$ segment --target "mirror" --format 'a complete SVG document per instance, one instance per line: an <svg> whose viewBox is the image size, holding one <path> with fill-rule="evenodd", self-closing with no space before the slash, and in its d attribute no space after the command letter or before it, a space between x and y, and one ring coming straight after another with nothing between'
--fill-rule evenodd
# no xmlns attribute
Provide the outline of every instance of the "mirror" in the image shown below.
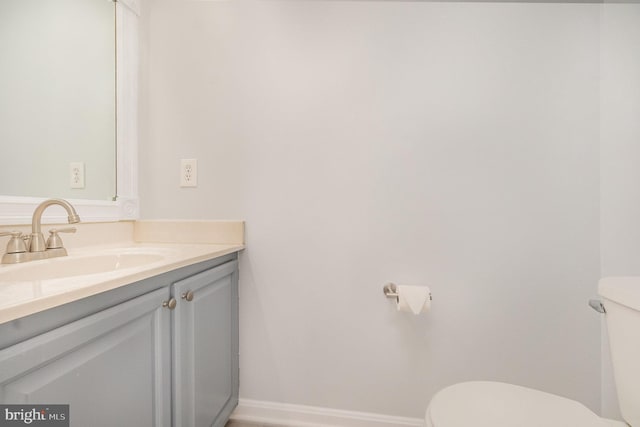
<svg viewBox="0 0 640 427"><path fill-rule="evenodd" d="M0 115L0 140L3 163L0 168L0 194L4 196L55 197L109 201L114 200L116 195L116 42L115 3L108 0L1 0L0 5Z"/></svg>

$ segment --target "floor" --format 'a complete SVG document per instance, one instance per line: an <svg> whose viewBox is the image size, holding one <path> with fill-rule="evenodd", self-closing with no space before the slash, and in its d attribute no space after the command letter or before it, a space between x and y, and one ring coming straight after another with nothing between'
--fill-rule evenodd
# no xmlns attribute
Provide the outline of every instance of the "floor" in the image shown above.
<svg viewBox="0 0 640 427"><path fill-rule="evenodd" d="M279 426L272 424L260 424L256 423L242 422L230 420L230 422L229 420L225 426L226 427L279 427Z"/></svg>

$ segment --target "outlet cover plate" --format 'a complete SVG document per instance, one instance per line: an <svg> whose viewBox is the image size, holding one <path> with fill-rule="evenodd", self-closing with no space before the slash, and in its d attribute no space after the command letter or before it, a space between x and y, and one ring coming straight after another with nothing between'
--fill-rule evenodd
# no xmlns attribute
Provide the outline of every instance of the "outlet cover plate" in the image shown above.
<svg viewBox="0 0 640 427"><path fill-rule="evenodd" d="M197 159L181 159L180 170L180 187L197 187Z"/></svg>
<svg viewBox="0 0 640 427"><path fill-rule="evenodd" d="M75 189L81 189L85 188L85 166L84 162L71 162L69 165L70 188Z"/></svg>

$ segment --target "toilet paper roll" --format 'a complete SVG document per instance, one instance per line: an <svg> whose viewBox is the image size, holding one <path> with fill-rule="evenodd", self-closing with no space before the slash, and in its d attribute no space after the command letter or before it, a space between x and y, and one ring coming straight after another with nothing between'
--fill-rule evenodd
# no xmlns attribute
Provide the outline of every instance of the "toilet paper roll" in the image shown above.
<svg viewBox="0 0 640 427"><path fill-rule="evenodd" d="M397 302L397 311L410 312L416 315L422 313L429 311L431 307L430 289L425 286L420 286L398 285L397 290L398 297Z"/></svg>

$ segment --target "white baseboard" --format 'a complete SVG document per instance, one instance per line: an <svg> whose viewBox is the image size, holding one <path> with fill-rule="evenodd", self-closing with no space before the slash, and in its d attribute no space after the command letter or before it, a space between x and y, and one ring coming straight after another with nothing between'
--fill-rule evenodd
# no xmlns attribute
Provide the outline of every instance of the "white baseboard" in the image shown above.
<svg viewBox="0 0 640 427"><path fill-rule="evenodd" d="M258 424L262 426L297 427L405 427L409 426L421 427L425 425L423 419L383 415L381 414L338 410L334 409L299 405L244 399L240 399L238 406L231 416L231 420L240 423Z"/></svg>

